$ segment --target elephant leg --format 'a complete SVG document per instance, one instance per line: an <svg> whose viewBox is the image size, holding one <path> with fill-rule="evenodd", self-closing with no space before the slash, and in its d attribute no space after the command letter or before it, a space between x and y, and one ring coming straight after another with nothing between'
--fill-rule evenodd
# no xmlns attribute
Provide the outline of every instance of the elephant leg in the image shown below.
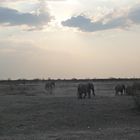
<svg viewBox="0 0 140 140"><path fill-rule="evenodd" d="M123 90L119 92L121 92L121 96L123 96L123 91Z"/></svg>
<svg viewBox="0 0 140 140"><path fill-rule="evenodd" d="M82 95L80 93L79 99L82 99Z"/></svg>
<svg viewBox="0 0 140 140"><path fill-rule="evenodd" d="M84 94L83 99L85 99L87 95L85 94L87 93L82 93Z"/></svg>
<svg viewBox="0 0 140 140"><path fill-rule="evenodd" d="M89 90L88 94L88 98L91 98L91 94Z"/></svg>
<svg viewBox="0 0 140 140"><path fill-rule="evenodd" d="M77 94L78 99L81 99L81 95L78 91Z"/></svg>
<svg viewBox="0 0 140 140"><path fill-rule="evenodd" d="M95 95L95 93L93 89L92 93L94 97Z"/></svg>
<svg viewBox="0 0 140 140"><path fill-rule="evenodd" d="M116 90L115 95L116 96L118 96L118 92Z"/></svg>
<svg viewBox="0 0 140 140"><path fill-rule="evenodd" d="M123 93L125 96L126 94L125 89L124 88Z"/></svg>

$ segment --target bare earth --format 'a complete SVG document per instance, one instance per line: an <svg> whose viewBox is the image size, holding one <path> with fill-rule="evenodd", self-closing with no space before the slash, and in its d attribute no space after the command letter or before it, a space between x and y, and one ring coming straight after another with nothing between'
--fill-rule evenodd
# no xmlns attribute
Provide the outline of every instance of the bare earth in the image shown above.
<svg viewBox="0 0 140 140"><path fill-rule="evenodd" d="M11 91L9 87L4 85L0 85L0 140L140 140L140 112L136 108L132 97L128 96L114 96L114 87L116 83L112 82L98 82L94 83L96 96L91 99L79 100L76 97L76 88L78 83L66 82L57 82L56 87L52 92L51 96L49 91L45 91L44 87L44 83L40 83L34 87L28 85L28 88L22 92L16 88ZM128 84L132 84L129 81Z"/></svg>

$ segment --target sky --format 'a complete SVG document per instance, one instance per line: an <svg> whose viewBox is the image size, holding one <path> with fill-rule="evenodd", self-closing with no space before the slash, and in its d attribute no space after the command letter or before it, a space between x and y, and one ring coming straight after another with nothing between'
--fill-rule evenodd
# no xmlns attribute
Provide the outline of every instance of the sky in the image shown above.
<svg viewBox="0 0 140 140"><path fill-rule="evenodd" d="M140 78L140 4L140 0L65 0L0 0L0 79L20 79L24 78L28 79L41 78L55 78L53 79L62 78L110 78L114 77L119 78Z"/></svg>

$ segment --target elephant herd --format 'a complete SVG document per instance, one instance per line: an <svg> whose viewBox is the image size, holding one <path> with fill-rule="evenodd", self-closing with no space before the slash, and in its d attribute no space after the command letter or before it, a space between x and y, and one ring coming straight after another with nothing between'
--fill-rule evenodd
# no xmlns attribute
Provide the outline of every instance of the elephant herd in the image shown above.
<svg viewBox="0 0 140 140"><path fill-rule="evenodd" d="M115 96L120 96L125 95L134 96L135 92L137 89L140 90L140 84L134 83L132 84L134 85L129 86L128 84L127 86L124 84L116 84L116 86L114 88L115 92ZM87 96L87 98L91 98L91 95L95 96L95 92L93 83L89 82L87 83L78 84L77 89L77 98L80 99L85 99Z"/></svg>
<svg viewBox="0 0 140 140"><path fill-rule="evenodd" d="M135 82L137 83L134 82L131 86L129 85L127 86L123 84L119 84L115 86L115 94L116 96L120 95L124 95L135 96L135 94L138 90L139 93L140 89L140 83Z"/></svg>
<svg viewBox="0 0 140 140"><path fill-rule="evenodd" d="M77 98L79 99L92 98L90 97L95 96L95 92L94 85L93 83L89 81L90 82L84 83L79 83L77 87ZM140 84L136 83L132 83L134 84L130 86L126 86L126 84L116 84L115 88L114 86L115 96L129 95L133 96L136 89L140 90ZM55 82L51 80L49 81L47 81L45 85L45 89L47 90L51 90L55 88Z"/></svg>

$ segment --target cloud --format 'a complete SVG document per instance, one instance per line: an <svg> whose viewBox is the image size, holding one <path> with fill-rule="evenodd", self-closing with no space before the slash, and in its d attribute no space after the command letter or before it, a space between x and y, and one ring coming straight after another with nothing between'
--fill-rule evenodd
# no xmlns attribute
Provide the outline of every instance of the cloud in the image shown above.
<svg viewBox="0 0 140 140"><path fill-rule="evenodd" d="M49 1L57 2L60 1L67 1L65 0L46 0Z"/></svg>
<svg viewBox="0 0 140 140"><path fill-rule="evenodd" d="M5 24L10 26L11 25L21 25L36 26L45 24L49 22L51 18L50 17L48 13L40 13L39 15L35 14L27 13L22 13L14 9L7 8L1 7L0 8L0 22L1 24Z"/></svg>
<svg viewBox="0 0 140 140"><path fill-rule="evenodd" d="M9 3L13 2L11 3L20 2L25 2L25 0L0 0L0 3L8 3L11 2ZM34 1L32 0L28 0L28 2L30 1Z"/></svg>
<svg viewBox="0 0 140 140"><path fill-rule="evenodd" d="M25 0L0 0L0 4L1 3L14 2L25 2ZM47 2L51 1L55 2L56 1L56 2L61 1L65 1L67 0L44 0ZM27 0L30 1L34 1L32 2L37 1L42 1L40 0Z"/></svg>
<svg viewBox="0 0 140 140"><path fill-rule="evenodd" d="M75 27L81 30L81 31L88 32L93 32L102 30L106 30L116 28L120 28L127 25L127 23L125 19L120 17L115 19L113 19L109 21L106 23L105 24L102 20L96 21L95 22L85 16L81 15L75 17L73 17L67 20L62 22L62 25L65 26L71 27Z"/></svg>
<svg viewBox="0 0 140 140"><path fill-rule="evenodd" d="M136 24L139 24L140 22L140 5L137 6L132 8L129 13L128 16L128 18Z"/></svg>
<svg viewBox="0 0 140 140"><path fill-rule="evenodd" d="M1 0L0 2L4 2L15 1L24 1L22 0Z"/></svg>
<svg viewBox="0 0 140 140"><path fill-rule="evenodd" d="M106 15L101 19L96 21L84 15L80 15L72 17L71 18L61 22L63 26L71 27L76 28L84 32L94 32L104 30L106 30L120 28L124 29L128 27L133 25L134 24L139 24L140 22L140 14L139 16L140 10L140 6L138 6L130 9L129 10L127 13L128 14L124 13L122 14L124 15L120 15L114 14L114 11L111 13L107 15Z"/></svg>
<svg viewBox="0 0 140 140"><path fill-rule="evenodd" d="M49 11L46 5L46 2L43 0L39 0L39 3L37 3L37 7L36 8L32 13L26 12L26 13L18 11L18 10L6 7L0 7L0 24L4 26L20 26L25 25L27 26L29 30L36 29L40 29L38 30L42 29L43 26L48 24L51 20L54 17L50 16Z"/></svg>

